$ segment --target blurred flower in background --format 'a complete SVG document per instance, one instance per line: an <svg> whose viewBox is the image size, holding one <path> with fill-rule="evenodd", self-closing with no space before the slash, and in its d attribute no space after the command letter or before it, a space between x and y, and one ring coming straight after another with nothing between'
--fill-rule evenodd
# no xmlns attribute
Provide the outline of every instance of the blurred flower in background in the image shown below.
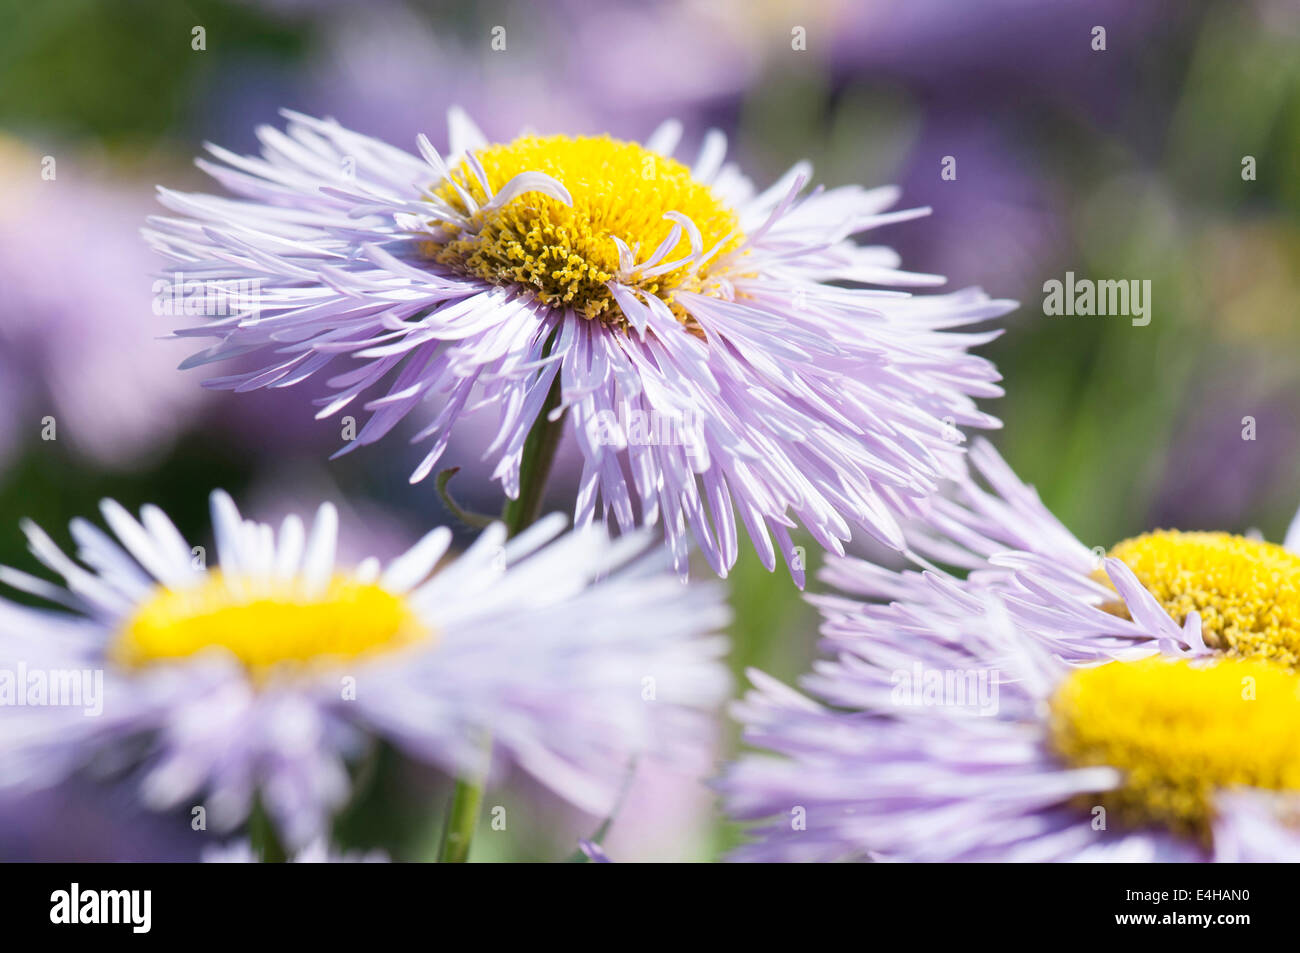
<svg viewBox="0 0 1300 953"><path fill-rule="evenodd" d="M284 847L294 852L330 834L355 785L349 769L381 746L456 777L487 774L486 732L491 732L493 761L512 764L559 797L592 813L610 809L627 764L641 757L685 765L708 743L710 718L729 692L724 640L715 633L729 619L719 586L681 584L646 534L613 541L596 526L565 533L565 519L553 514L509 539L501 522L486 528L467 551L443 564L453 534L438 527L394 560L340 560L337 510L322 503L310 525L292 513L277 528L243 519L226 493L211 494L214 555L190 545L159 508L144 506L138 519L111 499L100 506L111 536L82 518L72 524L76 555L70 559L30 521L23 525L36 561L65 581L59 587L15 569L0 569L6 588L38 598L40 608L0 600L0 651L12 706L0 730L0 789L28 792L111 772L153 810L201 809L214 830L226 832L264 813ZM48 685L28 704L29 670ZM55 673L71 673L74 690L55 688Z"/></svg>
<svg viewBox="0 0 1300 953"><path fill-rule="evenodd" d="M37 792L0 794L0 858L7 862L191 862L199 859L201 851L209 842L205 834L193 830L190 816L184 812L161 814L144 809L134 791L121 786L106 786L82 780L74 780Z"/></svg>
<svg viewBox="0 0 1300 953"><path fill-rule="evenodd" d="M138 217L146 208L147 184L113 180L72 156L51 164L31 148L9 141L0 144L0 284L6 290L0 308L0 386L6 409L0 425L0 454L14 453L21 432L29 439L40 435L44 416L54 416L57 436L95 465L122 469L160 452L194 420L204 397L176 375L176 365L185 355L185 345L159 341L169 330L153 308L153 277L158 261L140 247Z"/></svg>

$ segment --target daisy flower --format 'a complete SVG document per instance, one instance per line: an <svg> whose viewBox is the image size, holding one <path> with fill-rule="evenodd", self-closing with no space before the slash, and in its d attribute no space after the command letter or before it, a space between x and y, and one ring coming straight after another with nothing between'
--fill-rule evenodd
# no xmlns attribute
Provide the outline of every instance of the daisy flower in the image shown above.
<svg viewBox="0 0 1300 953"><path fill-rule="evenodd" d="M1154 530L1106 547L1089 548L1066 528L985 441L977 440L969 453L969 470L934 501L924 521L905 528L910 553L927 571L895 571L850 558L829 561L824 579L847 596L816 596L832 636L887 631L900 638L909 627L927 627L936 617L956 620L969 611L980 612L973 595L986 590L1002 593L1011 616L1049 642L1056 654L1076 660L1102 657L1126 647L1130 654L1172 650L1202 640L1211 650L1232 658L1263 658L1292 671L1300 661L1300 514L1293 521L1282 544L1221 532ZM935 563L966 573L959 580Z"/></svg>
<svg viewBox="0 0 1300 953"><path fill-rule="evenodd" d="M24 526L34 557L65 580L61 586L13 569L0 569L0 581L63 609L30 607L0 600L0 685L13 705L0 725L0 784L34 788L79 772L138 781L144 801L153 808L202 805L213 828L230 829L259 804L291 852L321 837L349 792L349 767L379 740L457 776L482 775L487 733L500 753L565 799L596 814L608 810L632 757L688 755L704 711L722 700L729 686L717 630L728 616L717 586L683 586L657 550L643 559L644 533L613 542L596 526L562 535L563 516L547 518L511 540L494 524L461 556L444 561L452 533L439 527L386 567L373 558L348 567L336 562L337 515L323 504L309 528L295 515L277 528L242 519L227 494L215 492L211 507L216 550L211 568L201 547L192 547L158 508L146 505L137 519L111 500L100 508L111 534L80 518L70 525L78 559L69 558L35 525Z"/></svg>
<svg viewBox="0 0 1300 953"><path fill-rule="evenodd" d="M734 564L742 524L765 565L773 569L778 547L800 583L803 561L789 535L798 524L837 554L856 526L893 548L904 545L897 514L916 515L943 477L954 475L962 452L958 428L997 426L973 401L1001 394L992 364L967 352L993 333L953 331L1006 313L1013 305L972 290L917 296L893 288L941 283L941 278L902 271L893 250L856 244L853 236L927 211L889 211L897 191L850 186L806 192L810 168L801 163L762 192L725 159L725 137L711 132L691 166L671 158L682 128L667 122L643 144L603 137L527 136L490 144L462 111L451 111L446 155L421 135L417 156L323 120L287 112L287 130L261 127L262 157L242 157L214 145L200 165L238 198L161 190L161 202L180 217L153 218L146 235L187 279L251 290L238 311L176 332L183 337L216 339L184 367L244 356L254 368L207 381L208 386L246 391L322 377L331 391L318 412L326 418L359 401L366 423L340 453L376 442L431 398L414 439L433 441L412 482L432 474L459 420L478 409L495 415L495 434L485 453L508 498L518 499L528 435L570 422L584 461L575 521L610 520L622 529L661 522L677 568L683 572L692 536L718 574Z"/></svg>
<svg viewBox="0 0 1300 953"><path fill-rule="evenodd" d="M985 612L957 627L941 626L915 637L907 659L867 637L838 641L839 659L821 663L805 683L813 698L752 672L755 689L735 708L749 743L761 752L743 757L720 781L729 809L738 819L764 819L736 859L767 861L892 860L906 861L1117 861L1300 860L1300 677L1268 659L1224 656L1199 643L1183 651L1079 665L1056 656L1036 635L1015 623L1002 597L984 592Z"/></svg>

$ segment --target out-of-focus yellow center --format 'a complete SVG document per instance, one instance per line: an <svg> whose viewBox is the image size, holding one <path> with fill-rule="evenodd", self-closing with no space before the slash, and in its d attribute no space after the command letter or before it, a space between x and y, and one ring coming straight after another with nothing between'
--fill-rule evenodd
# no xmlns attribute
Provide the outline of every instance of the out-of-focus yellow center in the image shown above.
<svg viewBox="0 0 1300 953"><path fill-rule="evenodd" d="M614 236L627 243L638 263L645 261L671 233L674 223L663 216L672 210L690 218L700 231L705 252L727 239L720 256L742 242L737 215L706 186L694 180L687 166L634 144L605 137L529 136L478 150L475 154L494 193L520 172L543 172L564 185L573 200L571 206L538 191L521 194L502 208L472 215L472 226L445 242L426 242L425 253L439 262L495 283L523 285L550 307L570 307L583 316L622 326L623 316L606 284L619 273L619 255ZM686 265L666 273L629 283L664 300L683 322L685 314L672 300L675 290L703 291L708 279L698 266ZM451 175L481 206L488 200L484 189L463 161ZM469 214L466 204L449 182L434 189L437 195L462 214ZM690 253L686 232L659 264L668 264Z"/></svg>
<svg viewBox="0 0 1300 953"><path fill-rule="evenodd" d="M1111 552L1122 561L1180 625L1192 610L1200 614L1203 635L1208 645L1235 657L1264 657L1295 671L1300 661L1300 557L1277 545L1219 532L1158 531L1121 542Z"/></svg>
<svg viewBox="0 0 1300 953"><path fill-rule="evenodd" d="M1300 678L1271 663L1259 660L1222 659L1206 666L1156 658L1131 663L1119 662L1074 671L1060 686L1050 702L1050 739L1057 753L1073 766L1109 765L1124 772L1123 786L1088 800L1104 806L1110 816L1126 826L1157 824L1205 842L1210 838L1215 792L1237 786L1290 791L1300 790Z"/></svg>
<svg viewBox="0 0 1300 953"><path fill-rule="evenodd" d="M306 598L294 582L242 584L213 572L198 586L185 589L161 589L139 608L122 629L112 649L112 657L122 665L137 667L188 657L209 649L224 649L236 657L257 679L277 668L311 668L398 649L431 636L403 599L375 585L336 575L321 593Z"/></svg>

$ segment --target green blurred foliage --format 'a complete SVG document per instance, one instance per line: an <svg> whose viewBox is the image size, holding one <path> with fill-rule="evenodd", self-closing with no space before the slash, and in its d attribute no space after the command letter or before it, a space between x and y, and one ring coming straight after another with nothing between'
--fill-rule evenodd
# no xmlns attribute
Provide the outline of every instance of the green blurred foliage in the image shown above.
<svg viewBox="0 0 1300 953"><path fill-rule="evenodd" d="M254 5L197 0L170 4L141 0L52 0L40 3L0 0L0 109L0 126L75 140L89 139L107 147L135 145L191 128L189 110L201 86L222 81L223 69L248 56L291 60L300 54L307 38L302 30L259 14ZM194 50L192 31L199 24L206 32L204 51Z"/></svg>

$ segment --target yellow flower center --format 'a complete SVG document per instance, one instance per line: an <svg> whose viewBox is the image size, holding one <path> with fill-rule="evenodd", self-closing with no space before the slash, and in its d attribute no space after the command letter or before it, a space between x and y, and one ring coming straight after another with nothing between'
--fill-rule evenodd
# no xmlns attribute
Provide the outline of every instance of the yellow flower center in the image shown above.
<svg viewBox="0 0 1300 953"><path fill-rule="evenodd" d="M271 583L227 579L214 571L199 585L186 589L161 589L139 608L123 628L110 653L117 663L135 668L191 656L209 649L224 649L240 661L257 680L277 668L313 668L397 649L431 636L402 598L375 585L336 575L320 593L307 597L294 581Z"/></svg>
<svg viewBox="0 0 1300 953"><path fill-rule="evenodd" d="M663 216L675 211L691 219L700 232L705 253L725 240L719 256L738 246L743 239L736 214L706 186L694 180L687 166L635 144L603 137L529 136L479 150L475 154L494 193L521 172L543 172L561 183L572 197L571 206L540 192L523 193L499 209L474 213L468 230L439 220L434 223L448 229L448 240L426 242L425 253L438 262L498 284L524 285L551 307L570 307L583 316L623 326L623 316L606 284L620 274L620 258L615 236L632 249L637 264L646 261L669 236L675 223ZM664 300L682 322L686 315L672 300L675 290L702 291L708 283L706 266L686 264L662 274L635 278L626 282ZM482 207L488 200L485 190L464 161L450 175ZM470 215L466 202L451 183L444 182L434 193L461 214ZM670 264L691 253L686 230L656 266Z"/></svg>
<svg viewBox="0 0 1300 953"><path fill-rule="evenodd" d="M1190 611L1199 612L1204 639L1208 645L1234 657L1263 657L1295 671L1300 659L1300 557L1277 545L1216 532L1157 531L1122 542L1111 553L1124 562L1177 622L1182 623Z"/></svg>
<svg viewBox="0 0 1300 953"><path fill-rule="evenodd" d="M1258 660L1223 659L1208 665L1154 658L1132 663L1115 662L1072 672L1050 700L1050 739L1055 750L1072 766L1108 765L1123 771L1124 781L1117 790L1080 800L1083 808L1101 804L1111 818L1127 826L1160 825L1208 843L1214 816L1213 797L1218 790L1239 786L1281 791L1300 791L1300 679L1274 664Z"/></svg>

